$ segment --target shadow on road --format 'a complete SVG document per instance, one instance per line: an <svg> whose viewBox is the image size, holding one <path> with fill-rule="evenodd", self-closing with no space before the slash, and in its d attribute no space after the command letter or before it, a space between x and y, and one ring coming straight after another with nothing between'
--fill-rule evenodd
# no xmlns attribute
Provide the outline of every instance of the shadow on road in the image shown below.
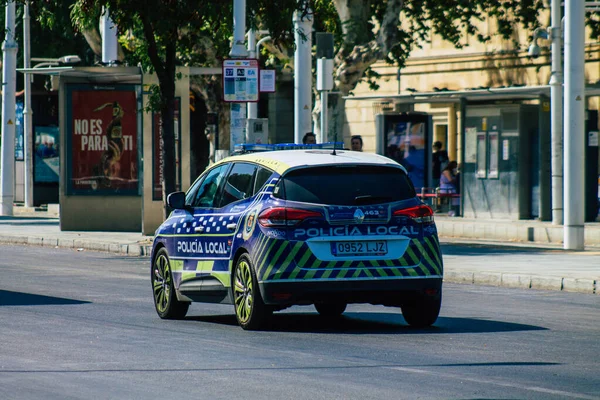
<svg viewBox="0 0 600 400"><path fill-rule="evenodd" d="M442 255L469 256L479 256L502 255L535 254L565 253L562 249L540 248L512 246L501 245L503 246L498 246L483 244L441 244Z"/></svg>
<svg viewBox="0 0 600 400"><path fill-rule="evenodd" d="M23 227L21 226L40 225L56 226L60 225L58 221L38 220L34 221L24 220L18 220L20 221L8 222L0 221L2 225L16 226Z"/></svg>
<svg viewBox="0 0 600 400"><path fill-rule="evenodd" d="M0 306L24 306L47 305L72 305L85 304L90 302L56 297L47 296L27 293L0 290Z"/></svg>
<svg viewBox="0 0 600 400"><path fill-rule="evenodd" d="M282 313L275 313L265 330L279 332L333 333L360 334L387 334L392 333L417 334L490 333L547 330L547 328L531 325L490 320L466 318L440 317L432 327L420 329L409 327L400 313L363 313L347 312L341 318L327 319L315 313ZM226 325L237 326L235 315L212 315L210 316L191 316L185 319L196 321Z"/></svg>

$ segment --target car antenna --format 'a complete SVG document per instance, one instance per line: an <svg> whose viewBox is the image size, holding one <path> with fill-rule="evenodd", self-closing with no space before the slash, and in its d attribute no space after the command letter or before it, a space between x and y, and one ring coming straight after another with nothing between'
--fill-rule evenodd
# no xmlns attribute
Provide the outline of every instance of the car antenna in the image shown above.
<svg viewBox="0 0 600 400"><path fill-rule="evenodd" d="M337 130L334 135L333 151L332 151L331 155L337 156L335 155L337 155L336 150L337 134Z"/></svg>

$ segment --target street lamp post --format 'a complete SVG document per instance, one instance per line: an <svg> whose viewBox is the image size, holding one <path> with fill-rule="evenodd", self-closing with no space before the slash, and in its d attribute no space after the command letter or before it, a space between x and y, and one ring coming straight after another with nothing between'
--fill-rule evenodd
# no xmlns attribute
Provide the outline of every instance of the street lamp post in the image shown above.
<svg viewBox="0 0 600 400"><path fill-rule="evenodd" d="M584 178L585 134L584 130L585 118L585 55L584 51L585 37L585 7L584 0L567 0L565 6L566 13L565 34L565 150L565 198L564 248L568 250L584 250L584 212L585 208L581 205L584 198Z"/></svg>
<svg viewBox="0 0 600 400"><path fill-rule="evenodd" d="M552 37L552 72L550 81L551 91L552 135L552 208L553 224L564 224L563 240L565 250L584 250L584 208L579 203L584 197L584 180L585 134L584 130L585 106L585 10L595 11L600 3L581 0L566 0L565 7L564 51L565 49L564 86L563 90L563 72L561 55L563 35L561 13L561 0L551 0L551 27L547 32L537 29L534 33L534 41L529 49L529 54L533 56L539 55L539 48L536 43L537 37Z"/></svg>
<svg viewBox="0 0 600 400"><path fill-rule="evenodd" d="M551 23L550 34L552 41L551 77L549 84L551 87L551 156L552 196L551 200L552 204L552 223L555 225L563 225L563 217L563 77L561 53L562 51L562 37L561 0L552 0L551 7Z"/></svg>
<svg viewBox="0 0 600 400"><path fill-rule="evenodd" d="M233 17L234 32L232 47L229 54L230 58L248 58L248 52L244 44L245 33L246 5L246 0L234 0ZM246 134L247 105L243 107L241 104L231 103L230 106L230 154L234 151L235 142L236 138L245 138Z"/></svg>
<svg viewBox="0 0 600 400"><path fill-rule="evenodd" d="M31 106L31 78L28 74L24 74L24 107L23 111L24 125L24 162L25 164L24 189L25 207L34 207L33 192L33 151L32 118L33 114ZM30 27L29 0L24 3L23 24L23 47L24 69L30 68Z"/></svg>
<svg viewBox="0 0 600 400"><path fill-rule="evenodd" d="M24 107L23 111L24 127L24 157L25 169L24 173L25 191L25 207L34 207L33 184L33 176L34 172L33 163L34 158L33 149L33 110L31 104L31 74L25 71L32 68L30 66L31 61L38 62L32 69L57 66L63 64L74 64L78 63L82 60L76 55L70 55L57 58L30 58L29 23L29 11L27 2L24 12L24 71L22 71L24 75Z"/></svg>
<svg viewBox="0 0 600 400"><path fill-rule="evenodd" d="M311 52L312 42L311 38L313 23L313 18L311 10L307 9L305 13L296 10L293 15L296 48L294 60L294 143L302 143L302 138L304 134L312 130L312 57Z"/></svg>
<svg viewBox="0 0 600 400"><path fill-rule="evenodd" d="M268 34L268 31L256 31L253 29L248 30L248 50L249 58L254 58L258 59L260 55L260 46L266 41L271 39L270 35L262 38L257 42L256 39L256 35L261 34ZM249 102L247 105L247 119L254 119L258 118L258 102Z"/></svg>
<svg viewBox="0 0 600 400"><path fill-rule="evenodd" d="M0 215L13 216L14 186L15 142L15 125L16 105L15 101L16 87L16 56L18 48L15 38L15 2L14 0L7 3L5 7L5 39L2 46L3 50L2 81L3 92L2 99L2 138L0 162L1 167L0 178Z"/></svg>
<svg viewBox="0 0 600 400"><path fill-rule="evenodd" d="M538 38L548 39L552 38L551 60L551 75L549 83L551 90L551 183L552 224L556 225L563 225L563 78L561 53L562 51L562 34L561 23L560 0L552 0L552 26L548 29L537 28L533 34L533 41L529 47L528 52L531 57L536 58L540 55L540 48L537 44Z"/></svg>

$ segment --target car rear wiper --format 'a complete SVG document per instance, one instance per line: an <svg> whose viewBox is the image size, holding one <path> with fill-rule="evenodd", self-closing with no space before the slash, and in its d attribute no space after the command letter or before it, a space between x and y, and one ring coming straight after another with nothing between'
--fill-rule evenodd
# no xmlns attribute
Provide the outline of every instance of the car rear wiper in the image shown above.
<svg viewBox="0 0 600 400"><path fill-rule="evenodd" d="M392 198L387 196L386 196L361 195L363 196L358 196L354 198L354 203L357 205L362 205L375 204L389 202L393 199Z"/></svg>

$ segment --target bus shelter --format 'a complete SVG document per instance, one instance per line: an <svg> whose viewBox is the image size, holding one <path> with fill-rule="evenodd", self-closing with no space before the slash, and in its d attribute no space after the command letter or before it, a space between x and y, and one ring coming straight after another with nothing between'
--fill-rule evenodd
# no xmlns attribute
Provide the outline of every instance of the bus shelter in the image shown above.
<svg viewBox="0 0 600 400"><path fill-rule="evenodd" d="M447 107L455 113L449 113L449 123L457 127L455 131L448 131L448 153L455 154L460 166L460 201L461 215L471 218L498 219L532 219L551 220L551 155L550 86L533 86L403 94L347 97L347 101L366 100L393 104L394 109L411 109L416 104L427 104L431 107ZM595 220L597 213L598 185L598 111L589 109L586 113L586 163L585 194L586 220ZM395 154L389 149L404 150L399 147L408 142L398 138L399 132L406 131L406 118L418 113L423 121L427 120L426 113L388 110L375 115L375 136L377 153L389 156ZM600 87L586 87L586 97L600 96ZM423 143L426 154L431 154L431 132ZM431 158L423 157L423 170L431 170ZM431 184L431 177L426 175L421 184L425 186ZM410 138L414 133L412 128L405 136Z"/></svg>
<svg viewBox="0 0 600 400"><path fill-rule="evenodd" d="M59 182L60 229L66 231L131 231L151 235L163 220L161 161L162 144L161 135L161 121L159 113L143 111L148 107L149 85L158 83L155 75L145 73L138 67L53 67L41 69L19 69L24 73L49 75L59 78L59 136L56 140L60 159ZM176 82L176 102L175 123L177 187L184 191L191 184L190 169L190 145L193 135L205 135L203 126L198 133L190 129L190 76L200 74L221 74L221 68L185 68L177 68L183 77Z"/></svg>

